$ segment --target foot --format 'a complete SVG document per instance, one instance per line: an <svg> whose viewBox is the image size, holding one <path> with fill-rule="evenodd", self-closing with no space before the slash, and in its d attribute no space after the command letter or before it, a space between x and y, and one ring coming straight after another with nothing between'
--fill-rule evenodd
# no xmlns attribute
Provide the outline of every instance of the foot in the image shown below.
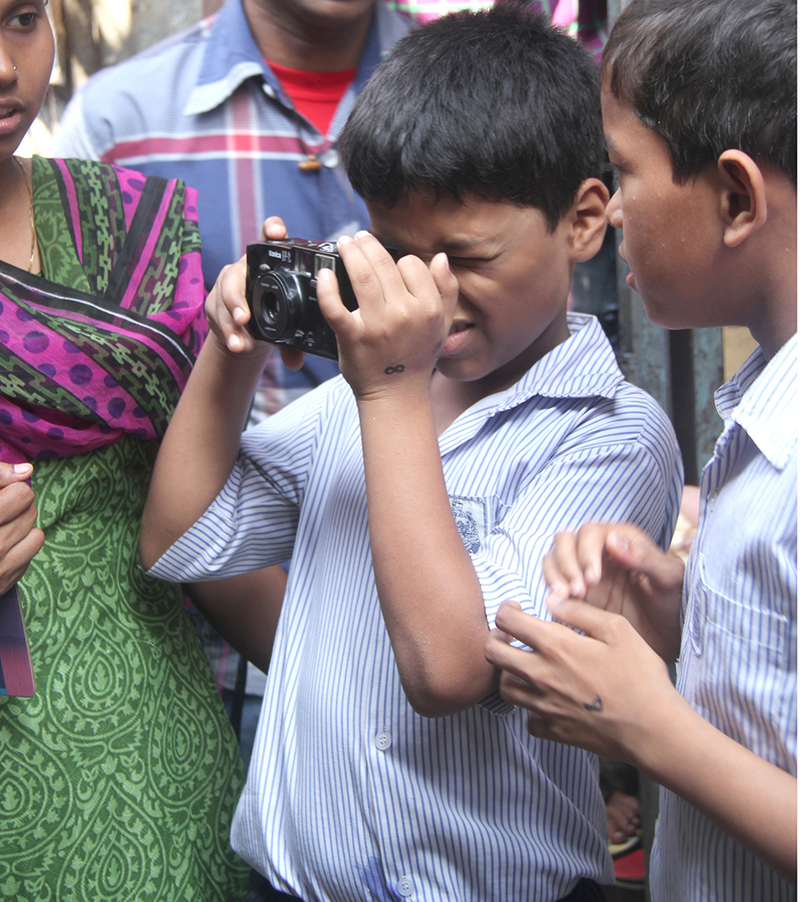
<svg viewBox="0 0 800 902"><path fill-rule="evenodd" d="M637 798L616 790L613 791L606 804L606 808L609 842L616 844L636 835L641 825L641 817L640 804Z"/></svg>

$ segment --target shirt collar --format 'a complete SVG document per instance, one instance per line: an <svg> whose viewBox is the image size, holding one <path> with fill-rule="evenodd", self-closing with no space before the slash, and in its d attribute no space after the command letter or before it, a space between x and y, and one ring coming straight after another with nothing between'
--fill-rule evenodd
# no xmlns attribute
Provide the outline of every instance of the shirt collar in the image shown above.
<svg viewBox="0 0 800 902"><path fill-rule="evenodd" d="M577 398L613 398L624 378L617 364L613 350L597 318L586 314L570 313L566 317L571 336L539 360L509 389L490 396L477 406L487 405L495 413L511 409L535 396L560 399Z"/></svg>
<svg viewBox="0 0 800 902"><path fill-rule="evenodd" d="M722 419L735 421L745 430L754 443L775 468L780 470L785 467L795 450L797 443L797 379L798 371L797 338L795 333L771 360L767 361L760 347L754 351L730 381L720 388L715 395L717 409Z"/></svg>
<svg viewBox="0 0 800 902"><path fill-rule="evenodd" d="M274 74L263 58L250 29L241 0L228 0L215 16L206 20L207 36L197 80L184 109L184 115L190 116L208 112L225 102L243 82L252 77L260 78L266 93L291 106ZM391 19L392 13L381 2L375 4L375 13L360 60L354 84L360 90L399 35L396 21ZM401 30L408 30L409 24Z"/></svg>

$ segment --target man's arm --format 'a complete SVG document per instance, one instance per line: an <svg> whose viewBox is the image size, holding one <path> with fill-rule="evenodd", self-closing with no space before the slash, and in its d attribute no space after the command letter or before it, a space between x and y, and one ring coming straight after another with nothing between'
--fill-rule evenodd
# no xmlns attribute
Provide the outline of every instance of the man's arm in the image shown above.
<svg viewBox="0 0 800 902"><path fill-rule="evenodd" d="M677 793L788 880L796 880L797 854L797 779L754 754L705 721L673 687L665 664L624 618L578 601L553 599L552 611L561 623L548 623L527 615L510 603L503 605L496 618L499 629L492 633L486 647L487 660L505 671L500 683L501 693L508 702L531 710L528 728L536 736L585 748L598 754L631 763L656 782ZM510 646L510 636L524 642L533 652ZM579 636L571 627L585 631Z"/></svg>

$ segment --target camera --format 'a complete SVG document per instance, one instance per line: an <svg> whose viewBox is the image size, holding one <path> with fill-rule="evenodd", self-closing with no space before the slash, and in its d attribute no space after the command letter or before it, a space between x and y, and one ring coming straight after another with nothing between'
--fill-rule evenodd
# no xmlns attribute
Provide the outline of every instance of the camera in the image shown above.
<svg viewBox="0 0 800 902"><path fill-rule="evenodd" d="M323 269L332 269L336 275L342 302L351 312L358 306L347 272L333 242L318 242L301 239L286 239L282 241L254 242L247 245L246 254L247 271L246 282L246 297L251 315L247 327L254 338L335 360L338 356L336 336L321 314L316 294L318 273Z"/></svg>

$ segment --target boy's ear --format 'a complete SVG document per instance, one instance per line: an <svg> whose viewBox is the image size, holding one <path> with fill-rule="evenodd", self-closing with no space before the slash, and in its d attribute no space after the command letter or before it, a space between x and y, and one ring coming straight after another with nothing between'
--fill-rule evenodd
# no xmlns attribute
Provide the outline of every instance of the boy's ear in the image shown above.
<svg viewBox="0 0 800 902"><path fill-rule="evenodd" d="M600 249L605 234L607 222L605 212L609 197L609 193L604 183L595 177L583 181L580 186L574 203L568 215L570 219L570 237L573 262L581 262L591 259Z"/></svg>
<svg viewBox="0 0 800 902"><path fill-rule="evenodd" d="M738 150L730 149L722 153L718 160L717 167L722 186L720 201L720 213L723 224L723 240L727 247L734 248L763 226L767 218L767 203L764 179L760 168L750 156Z"/></svg>

